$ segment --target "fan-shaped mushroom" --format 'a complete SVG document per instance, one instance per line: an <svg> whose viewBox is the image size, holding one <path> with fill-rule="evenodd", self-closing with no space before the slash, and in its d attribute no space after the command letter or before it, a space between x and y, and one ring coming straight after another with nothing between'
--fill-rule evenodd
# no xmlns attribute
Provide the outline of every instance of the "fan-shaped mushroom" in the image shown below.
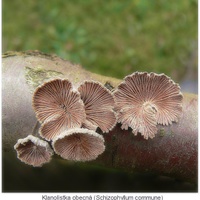
<svg viewBox="0 0 200 200"><path fill-rule="evenodd" d="M122 123L122 129L128 129L130 126L136 136L138 131L143 135L145 139L152 138L154 137L157 131L156 124L168 125L173 122L177 122L178 118L182 111L182 96L179 85L175 83L170 78L163 74L148 73L144 72L145 73L136 72L131 75L127 76L114 93L115 102L115 109L117 113L118 121L120 123Z"/></svg>
<svg viewBox="0 0 200 200"><path fill-rule="evenodd" d="M114 106L114 99L112 93L101 84L97 82L91 81L86 81L81 85L79 86L78 90L80 93L82 101L83 100L85 107L86 116L86 120L83 125L86 128L94 130L98 127L104 132L109 132L115 126L116 122L116 117L114 111L113 112Z"/></svg>
<svg viewBox="0 0 200 200"><path fill-rule="evenodd" d="M17 152L17 157L23 162L29 165L31 165L35 167L40 167L45 163L49 162L51 159L52 154L53 156L53 150L52 150L47 142L40 139L34 136L30 135L25 138L21 139L18 140L14 147L14 148Z"/></svg>
<svg viewBox="0 0 200 200"><path fill-rule="evenodd" d="M45 83L41 86L37 88L34 94L33 99L33 107L36 113L38 120L43 123L41 127L40 132L41 136L46 139L49 140L53 139L55 136L60 134L63 130L71 128L80 127L85 120L86 115L85 114L84 105L82 101L78 92L72 90L72 84L67 80L56 79Z"/></svg>
<svg viewBox="0 0 200 200"><path fill-rule="evenodd" d="M52 144L54 149L56 153L62 157L62 158L75 161L88 161L96 159L99 155L103 153L105 149L104 142L104 138L99 134L94 131L86 129L80 128L74 128L76 129L71 129L67 131L65 131L61 134L54 138Z"/></svg>

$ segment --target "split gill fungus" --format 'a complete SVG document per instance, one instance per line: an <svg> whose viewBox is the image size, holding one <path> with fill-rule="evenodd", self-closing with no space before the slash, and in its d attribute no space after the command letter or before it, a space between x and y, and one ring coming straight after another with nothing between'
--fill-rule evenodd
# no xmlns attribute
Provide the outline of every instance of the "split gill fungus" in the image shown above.
<svg viewBox="0 0 200 200"><path fill-rule="evenodd" d="M173 122L177 122L180 115L182 111L182 101L183 97L178 84L177 84L167 76L163 74L150 73L144 72L137 72L125 77L124 81L120 84L114 93L115 103L115 111L117 112L117 116L118 122L122 124L121 128L126 130L130 127L135 136L139 132L146 139L150 138L154 138L157 131L157 124L169 125Z"/></svg>
<svg viewBox="0 0 200 200"><path fill-rule="evenodd" d="M112 93L101 84L99 82L89 81L85 81L84 83L79 86L78 91L80 92L81 98L82 99L85 106L86 118L85 122L83 123L83 127L87 128L91 130L96 130L98 126L102 131L107 133L111 130L113 129L117 122L114 110L114 99Z"/></svg>
<svg viewBox="0 0 200 200"><path fill-rule="evenodd" d="M33 107L35 111L37 119L42 123L40 130L40 135L47 140L52 140L55 136L60 134L62 132L67 129L73 128L77 128L81 127L83 122L84 122L86 117L83 103L78 92L73 90L72 85L68 80L56 79L45 83L41 86L37 88L33 96Z"/></svg>
<svg viewBox="0 0 200 200"><path fill-rule="evenodd" d="M29 165L31 165L35 167L40 167L44 164L49 162L51 159L52 154L53 156L53 150L52 150L47 142L40 139L34 136L30 135L29 134L26 138L20 139L17 142L14 147L15 151L16 149L18 159L19 159L23 162Z"/></svg>
<svg viewBox="0 0 200 200"><path fill-rule="evenodd" d="M102 136L94 131L82 128L74 128L76 129L71 129L67 131L65 131L61 134L54 138L53 142L52 144L55 152L63 158L68 160L79 161L88 161L96 159L99 155L103 153L105 149L103 136Z"/></svg>

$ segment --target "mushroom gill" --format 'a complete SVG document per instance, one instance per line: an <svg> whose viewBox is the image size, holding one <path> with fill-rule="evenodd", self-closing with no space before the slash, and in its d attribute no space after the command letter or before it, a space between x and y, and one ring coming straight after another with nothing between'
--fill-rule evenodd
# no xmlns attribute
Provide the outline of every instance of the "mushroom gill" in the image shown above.
<svg viewBox="0 0 200 200"><path fill-rule="evenodd" d="M33 107L35 111L37 119L42 123L40 130L40 135L44 138L48 140L52 140L55 136L60 134L63 130L82 126L82 124L85 120L86 115L85 114L84 105L80 97L80 95L77 91L73 91L71 83L67 80L56 79L45 83L36 90L33 97Z"/></svg>
<svg viewBox="0 0 200 200"><path fill-rule="evenodd" d="M52 145L56 153L62 157L62 158L75 161L88 161L96 159L99 155L103 153L105 149L104 142L104 138L99 134L94 131L82 128L74 128L76 129L71 129L67 131L65 131L61 134L54 138Z"/></svg>
<svg viewBox="0 0 200 200"><path fill-rule="evenodd" d="M102 131L103 132L108 132L113 129L116 123L116 118L114 110L114 99L112 93L101 84L99 82L89 81L85 81L84 83L79 86L78 91L80 92L81 98L82 99L85 106L86 117L86 121L83 123L83 127L93 130L96 130L98 126Z"/></svg>
<svg viewBox="0 0 200 200"><path fill-rule="evenodd" d="M143 72L144 73L136 72L131 75L127 76L114 93L115 103L115 110L117 113L118 122L122 124L122 129L128 129L128 127L131 127L135 135L139 132L143 135L145 139L153 138L157 132L156 124L168 125L173 122L177 122L180 115L182 111L182 98L183 98L179 85L175 83L167 76L163 74L159 74Z"/></svg>
<svg viewBox="0 0 200 200"><path fill-rule="evenodd" d="M40 139L34 136L30 135L25 138L21 139L18 140L14 147L15 151L16 149L18 159L19 159L23 162L29 165L31 165L35 167L40 167L45 163L49 162L51 159L52 154L53 156L53 150L52 150L47 142Z"/></svg>

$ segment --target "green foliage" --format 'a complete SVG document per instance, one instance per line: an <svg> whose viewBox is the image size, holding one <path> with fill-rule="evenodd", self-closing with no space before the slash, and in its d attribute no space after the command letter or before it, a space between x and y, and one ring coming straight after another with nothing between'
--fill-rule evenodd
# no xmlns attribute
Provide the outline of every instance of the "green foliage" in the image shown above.
<svg viewBox="0 0 200 200"><path fill-rule="evenodd" d="M197 0L180 1L150 0L128 0L124 1L114 0L103 1L81 0L76 0L72 1L66 0L30 0L26 1L20 0L3 0L3 51L14 50L21 51L35 49L48 53L54 53L63 58L82 65L89 70L95 72L120 78L135 71L153 71L159 73L163 72L178 79L181 76L185 73L185 68L190 59L191 55L197 48ZM197 62L195 67L197 68Z"/></svg>

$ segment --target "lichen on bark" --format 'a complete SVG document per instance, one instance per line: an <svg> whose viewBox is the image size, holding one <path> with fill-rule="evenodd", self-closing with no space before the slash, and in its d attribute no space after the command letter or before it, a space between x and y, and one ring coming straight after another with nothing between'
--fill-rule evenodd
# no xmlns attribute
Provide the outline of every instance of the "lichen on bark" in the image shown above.
<svg viewBox="0 0 200 200"><path fill-rule="evenodd" d="M26 66L25 69L25 76L26 82L30 87L31 91L33 91L40 85L44 82L47 81L53 77L54 78L61 78L63 74L63 73L52 70L46 70L41 67L43 66L37 66L33 68Z"/></svg>

